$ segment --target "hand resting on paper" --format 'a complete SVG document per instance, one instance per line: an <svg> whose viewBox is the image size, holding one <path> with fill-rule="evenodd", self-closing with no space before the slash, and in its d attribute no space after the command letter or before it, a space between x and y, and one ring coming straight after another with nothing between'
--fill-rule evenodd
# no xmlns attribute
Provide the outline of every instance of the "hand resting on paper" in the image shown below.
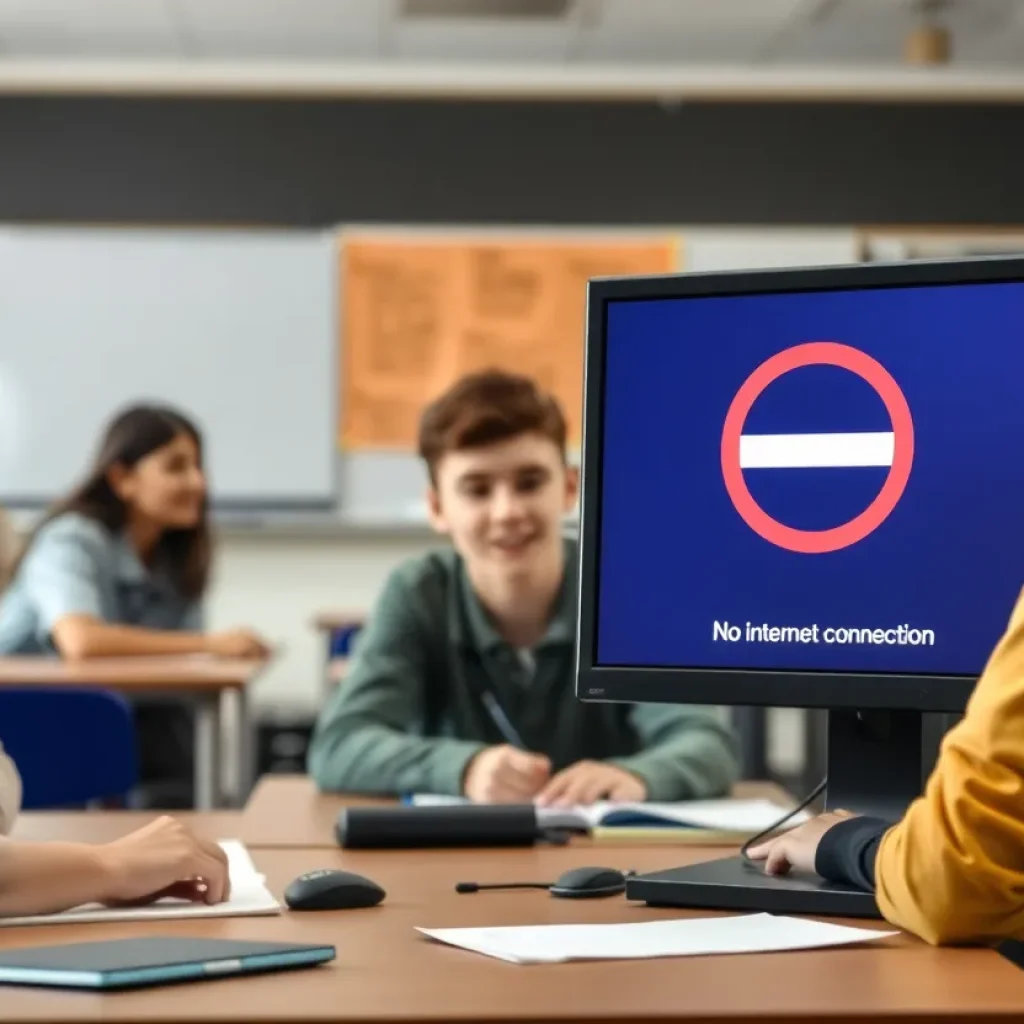
<svg viewBox="0 0 1024 1024"><path fill-rule="evenodd" d="M198 837L180 822L165 816L116 841L101 845L55 842L28 842L0 837L0 916L13 917L60 912L89 903L101 903L111 906L141 905L169 896L213 904L227 900L230 895L229 871L226 854L218 845Z"/></svg>
<svg viewBox="0 0 1024 1024"><path fill-rule="evenodd" d="M535 802L540 806L563 807L603 800L638 802L645 800L647 795L646 786L640 778L617 766L593 760L578 761L552 776L550 759L542 755L521 750L510 745L487 747L474 757L465 773L463 788L464 794L476 803L518 803Z"/></svg>
<svg viewBox="0 0 1024 1024"><path fill-rule="evenodd" d="M218 844L195 836L179 821L165 816L120 839L100 847L98 851L111 880L111 891L100 900L110 906L143 905L164 898L174 898L211 904L227 901L231 893L227 856Z"/></svg>
<svg viewBox="0 0 1024 1024"><path fill-rule="evenodd" d="M482 750L471 760L464 776L463 785L464 794L476 803L530 803L550 778L551 768L550 760L545 756L521 750L509 745L496 745Z"/></svg>
<svg viewBox="0 0 1024 1024"><path fill-rule="evenodd" d="M554 775L537 796L536 803L543 807L565 807L583 804L589 804L602 800L621 802L643 802L647 796L647 787L639 777L615 765L591 760L582 760Z"/></svg>

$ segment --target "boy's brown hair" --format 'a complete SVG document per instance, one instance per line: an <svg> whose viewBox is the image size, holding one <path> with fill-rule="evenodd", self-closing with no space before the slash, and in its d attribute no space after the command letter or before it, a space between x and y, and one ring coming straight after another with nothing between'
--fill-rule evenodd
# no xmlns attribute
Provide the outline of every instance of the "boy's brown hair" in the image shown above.
<svg viewBox="0 0 1024 1024"><path fill-rule="evenodd" d="M436 468L441 458L450 452L489 445L527 433L537 433L551 440L565 457L568 425L556 398L540 389L536 382L528 377L496 369L491 369L462 377L428 406L421 415L418 449L427 466L431 481L436 484Z"/></svg>

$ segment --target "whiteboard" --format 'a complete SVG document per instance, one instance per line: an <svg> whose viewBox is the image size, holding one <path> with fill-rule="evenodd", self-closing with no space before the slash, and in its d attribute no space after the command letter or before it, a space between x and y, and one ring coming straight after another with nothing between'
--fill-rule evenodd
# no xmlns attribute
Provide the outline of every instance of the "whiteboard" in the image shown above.
<svg viewBox="0 0 1024 1024"><path fill-rule="evenodd" d="M173 403L198 421L204 435L213 503L265 508L335 504L337 415L336 244L331 233L306 231L215 231L8 227L0 229L0 502L25 506L45 502L65 492L86 468L105 422L121 407L141 400Z"/></svg>

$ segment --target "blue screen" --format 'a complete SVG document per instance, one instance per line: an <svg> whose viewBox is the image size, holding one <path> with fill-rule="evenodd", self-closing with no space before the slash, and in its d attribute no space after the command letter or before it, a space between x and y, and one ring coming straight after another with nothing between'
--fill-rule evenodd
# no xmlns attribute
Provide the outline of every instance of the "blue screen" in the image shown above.
<svg viewBox="0 0 1024 1024"><path fill-rule="evenodd" d="M1024 285L1017 282L607 302L596 661L600 665L977 675L1004 629L1024 578ZM837 530L830 550L804 550L868 511L902 472L891 508L863 537ZM739 449L722 439L731 406L753 373L758 393L739 422ZM816 360L823 350L797 347L828 341L874 373ZM909 412L908 422L892 417L878 373L889 379ZM770 380L754 372L771 358L786 369ZM748 496L736 501L726 485L727 468Z"/></svg>

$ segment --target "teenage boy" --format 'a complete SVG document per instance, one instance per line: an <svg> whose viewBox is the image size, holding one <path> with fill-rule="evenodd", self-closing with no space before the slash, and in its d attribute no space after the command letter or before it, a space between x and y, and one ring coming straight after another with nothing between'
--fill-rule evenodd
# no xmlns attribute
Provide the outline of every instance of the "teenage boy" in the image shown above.
<svg viewBox="0 0 1024 1024"><path fill-rule="evenodd" d="M432 526L451 540L452 548L407 562L392 574L361 638L344 682L319 719L310 749L310 771L321 789L397 794L415 792L463 795L480 802L588 803L599 799L668 801L725 794L738 774L732 738L711 709L668 705L580 704L574 695L576 544L562 536L562 517L574 507L579 477L566 461L566 422L557 402L525 377L490 370L461 379L424 411L418 447L429 474L428 505Z"/></svg>

